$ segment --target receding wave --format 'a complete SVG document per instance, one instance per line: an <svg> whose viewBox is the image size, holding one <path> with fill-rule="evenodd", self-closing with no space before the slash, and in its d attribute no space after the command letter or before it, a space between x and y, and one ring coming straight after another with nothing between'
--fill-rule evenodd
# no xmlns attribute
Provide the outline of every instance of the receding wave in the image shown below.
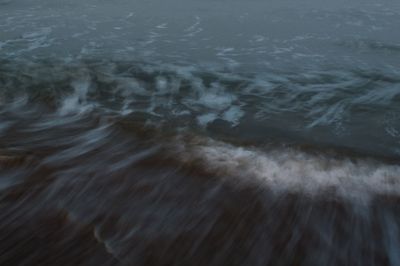
<svg viewBox="0 0 400 266"><path fill-rule="evenodd" d="M154 265L192 263L194 258L202 259L197 265L273 265L283 261L288 264L310 265L308 258L313 257L323 264L337 265L344 261L383 264L397 259L397 253L392 251L399 238L392 233L399 230L397 216L399 193L398 175L400 166L373 159L350 157L327 152L297 150L292 148L269 149L240 146L191 134L172 134L145 124L109 116L100 117L90 112L71 115L32 116L26 121L21 113L18 123L2 133L2 147L0 159L0 189L1 205L0 220L2 249L9 250L0 260L3 264L41 263L123 265ZM354 230L369 232L367 237L353 234ZM366 251L368 255L355 258L352 253ZM27 253L32 257L15 256ZM333 260L330 255L340 253ZM366 242L371 243L366 248L362 245Z"/></svg>
<svg viewBox="0 0 400 266"><path fill-rule="evenodd" d="M274 71L260 75L196 66L158 65L139 62L87 61L72 62L20 61L3 61L0 68L0 239L2 252L0 264L9 265L33 264L62 265L224 265L358 265L396 265L399 258L396 249L400 240L398 210L400 182L398 108L399 95L396 89L400 81L394 72L366 70L310 70L306 73Z"/></svg>

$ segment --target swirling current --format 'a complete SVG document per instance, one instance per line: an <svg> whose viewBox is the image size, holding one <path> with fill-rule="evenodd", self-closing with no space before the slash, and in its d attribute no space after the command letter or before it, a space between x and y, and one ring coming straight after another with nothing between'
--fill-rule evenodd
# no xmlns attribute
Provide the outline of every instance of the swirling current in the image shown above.
<svg viewBox="0 0 400 266"><path fill-rule="evenodd" d="M400 23L400 6L392 1L374 1L322 4L310 0L304 3L248 1L171 1L169 5L158 1L74 1L17 0L0 2L0 265L400 265L400 81L399 36L392 34Z"/></svg>

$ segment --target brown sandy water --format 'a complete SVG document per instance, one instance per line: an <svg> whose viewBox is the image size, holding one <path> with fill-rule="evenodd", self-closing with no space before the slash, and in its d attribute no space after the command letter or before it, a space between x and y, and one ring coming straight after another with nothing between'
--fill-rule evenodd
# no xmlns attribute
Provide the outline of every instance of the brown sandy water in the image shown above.
<svg viewBox="0 0 400 266"><path fill-rule="evenodd" d="M374 159L348 158L344 155L329 156L293 148L270 151L248 146L240 147L198 136L173 134L114 117L100 117L95 113L59 117L53 125L42 132L27 122L9 129L2 135L0 221L0 260L3 265L397 265L399 237L399 185L395 179L399 166ZM290 164L319 165L321 171L293 167L292 172L286 172ZM40 120L45 121L52 116L42 114ZM274 171L271 157L277 158L277 162ZM364 177L354 169L363 168ZM330 175L328 179L317 179L324 174ZM388 187L388 180L379 178L383 176L393 180Z"/></svg>

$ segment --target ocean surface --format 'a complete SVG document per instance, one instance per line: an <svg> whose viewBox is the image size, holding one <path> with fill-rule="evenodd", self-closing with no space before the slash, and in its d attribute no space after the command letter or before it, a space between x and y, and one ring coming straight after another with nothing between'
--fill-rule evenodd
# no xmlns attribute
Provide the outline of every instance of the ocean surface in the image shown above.
<svg viewBox="0 0 400 266"><path fill-rule="evenodd" d="M300 0L203 0L0 0L0 265L261 265L400 265L400 2L396 0Z"/></svg>

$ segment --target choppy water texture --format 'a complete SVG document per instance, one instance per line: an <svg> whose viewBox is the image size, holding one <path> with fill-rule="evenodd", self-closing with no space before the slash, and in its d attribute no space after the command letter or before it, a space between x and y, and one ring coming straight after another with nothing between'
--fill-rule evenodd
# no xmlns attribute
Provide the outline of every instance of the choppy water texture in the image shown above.
<svg viewBox="0 0 400 266"><path fill-rule="evenodd" d="M395 1L301 1L157 1L118 1L0 0L0 265L400 265L400 34L396 34L400 25L400 4Z"/></svg>

